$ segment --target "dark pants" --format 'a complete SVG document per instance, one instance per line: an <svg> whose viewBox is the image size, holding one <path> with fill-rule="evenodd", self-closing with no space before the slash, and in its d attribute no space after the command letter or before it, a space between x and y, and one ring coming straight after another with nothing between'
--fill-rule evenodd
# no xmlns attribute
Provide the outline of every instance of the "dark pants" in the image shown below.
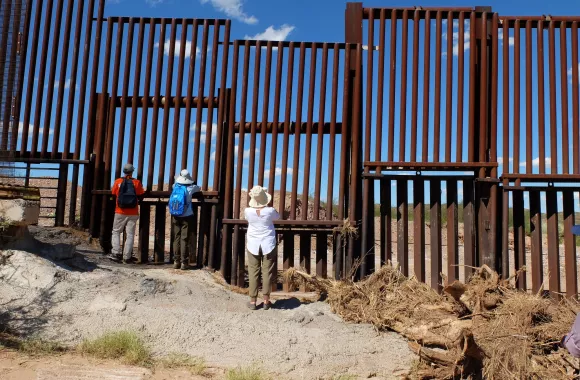
<svg viewBox="0 0 580 380"><path fill-rule="evenodd" d="M180 263L189 264L189 245L190 227L193 223L193 216L183 217L175 217L175 215L172 219L172 232L174 237L173 244L174 255L174 259L176 263Z"/></svg>

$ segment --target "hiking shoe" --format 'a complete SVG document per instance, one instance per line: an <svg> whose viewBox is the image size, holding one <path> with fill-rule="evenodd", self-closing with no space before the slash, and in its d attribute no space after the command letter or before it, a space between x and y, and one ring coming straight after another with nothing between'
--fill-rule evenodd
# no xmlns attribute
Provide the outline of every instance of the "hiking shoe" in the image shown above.
<svg viewBox="0 0 580 380"><path fill-rule="evenodd" d="M272 303L271 302L267 302L266 304L266 301L263 305L263 309L266 310L268 310L272 307Z"/></svg>
<svg viewBox="0 0 580 380"><path fill-rule="evenodd" d="M178 262L175 262L173 266L174 269L179 269L181 266L182 265Z"/></svg>
<svg viewBox="0 0 580 380"><path fill-rule="evenodd" d="M257 310L256 304L251 302L248 302L248 308L251 310Z"/></svg>
<svg viewBox="0 0 580 380"><path fill-rule="evenodd" d="M113 254L110 254L106 257L109 259L116 262L120 262L121 260L118 256Z"/></svg>
<svg viewBox="0 0 580 380"><path fill-rule="evenodd" d="M180 270L186 270L190 269L189 265L184 263L182 263L180 268L182 269Z"/></svg>

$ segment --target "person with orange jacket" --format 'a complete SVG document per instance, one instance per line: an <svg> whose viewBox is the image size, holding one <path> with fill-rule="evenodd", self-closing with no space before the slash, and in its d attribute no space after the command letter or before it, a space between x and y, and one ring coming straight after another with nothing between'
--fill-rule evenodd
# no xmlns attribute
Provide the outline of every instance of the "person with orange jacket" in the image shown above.
<svg viewBox="0 0 580 380"><path fill-rule="evenodd" d="M136 226L136 224L139 219L139 201L145 192L141 181L132 177L135 168L132 164L128 163L123 168L124 176L115 181L112 188L112 194L116 199L116 204L112 235L112 252L109 258L115 261L119 261L122 258L122 262L126 264L131 263ZM126 232L126 239L122 256L120 250L120 234L124 229Z"/></svg>

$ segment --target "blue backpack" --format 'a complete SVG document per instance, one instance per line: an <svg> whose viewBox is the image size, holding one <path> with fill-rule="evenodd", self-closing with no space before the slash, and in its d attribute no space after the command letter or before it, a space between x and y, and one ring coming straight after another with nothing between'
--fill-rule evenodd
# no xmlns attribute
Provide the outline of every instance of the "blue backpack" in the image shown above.
<svg viewBox="0 0 580 380"><path fill-rule="evenodd" d="M183 215L187 208L187 199L188 193L186 187L180 184L176 184L171 193L168 205L169 211L172 216L179 216Z"/></svg>

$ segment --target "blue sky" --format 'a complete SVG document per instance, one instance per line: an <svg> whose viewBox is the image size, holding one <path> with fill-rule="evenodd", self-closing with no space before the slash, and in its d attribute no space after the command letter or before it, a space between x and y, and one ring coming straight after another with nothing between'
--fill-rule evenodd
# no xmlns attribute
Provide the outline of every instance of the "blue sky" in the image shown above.
<svg viewBox="0 0 580 380"><path fill-rule="evenodd" d="M296 1L278 2L253 0L108 0L105 10L105 16L181 17L194 18L232 18L231 40L245 38L271 40L317 41L340 42L344 40L344 12L347 2L339 1ZM515 15L580 15L580 3L576 4L565 1L553 1L548 4L544 1L488 1L485 5L489 5L502 16ZM212 139L206 136L208 116L206 111L198 118L194 109L191 116L191 129L189 139L178 138L177 171L181 162L181 145L190 140L189 155L193 151L195 131L199 129L201 137L201 146L198 182L201 182L203 164L207 143L210 160L213 155L215 134ZM500 93L498 116L498 133L501 133L503 115L501 94L502 84L502 44L507 43L510 48L510 82L510 123L513 123L513 35L502 39L500 46L500 72L498 76ZM560 73L559 42L559 35L556 31L557 96L560 100L560 75L567 75L570 135L572 133L571 80L570 74L572 69L571 56L568 50L565 74ZM409 61L407 81L408 94L407 99L407 133L405 140L406 160L412 160L409 153L410 149L411 98L412 70L411 64L412 26L410 21L409 26ZM295 168L301 168L305 155L304 146L306 142L303 137L300 143L300 163L294 165L292 158L294 150L294 142L289 142L289 170L287 189L291 190L292 176L298 173L299 194L303 191L304 172ZM452 156L455 157L457 146L467 144L469 52L468 37L465 43L465 103L463 141L452 144ZM456 134L457 58L458 47L457 28L454 24L452 37L453 45L453 103L452 114L453 134ZM430 109L428 123L431 129L434 122L434 113L435 25L433 21L431 32L432 43L430 65L431 78L429 93ZM64 93L65 105L73 89L70 77L70 66L67 70L67 79L59 79L60 66L63 59L61 54L57 59L57 66L54 89L55 107L57 94L61 89ZM397 39L398 43L396 73L396 111L393 116L396 127L400 125L400 114L399 110L401 99L399 94L401 81L401 30L399 26ZM385 73L383 113L383 150L382 159L386 160L387 135L389 95L389 74L388 69ZM371 136L374 140L376 136L377 91L378 52L374 51L373 106L371 120L373 126ZM320 109L321 53L319 49L317 57L315 104L313 108L313 120L317 123ZM159 29L157 29L153 71L150 91L152 94L155 87L154 76L158 49L164 48L164 67L167 67L169 48L163 41L159 41ZM311 55L307 53L303 100L302 120L306 121L308 116L309 64ZM521 75L521 129L525 130L526 121L525 96L525 66L522 60ZM314 192L315 180L317 136L312 141L310 180L307 192ZM473 1L427 1L421 1L420 6L474 6ZM264 95L263 90L264 79L265 49L260 60L262 65L257 120L262 119ZM330 94L331 82L332 55L330 53L324 117L329 121L331 100ZM249 137L245 137L244 152L243 178L241 187L246 188L251 184L247 177L248 173ZM417 115L419 127L418 134L421 135L423 119L423 72L419 76L419 110ZM274 113L273 105L274 87L276 76L275 64L278 52L274 52L270 88L269 121ZM280 136L277 148L277 160L273 164L276 174L276 187L279 187L282 156L282 137ZM297 61L299 53L298 48L295 53L294 79L292 105L292 120L296 120L296 89L298 69ZM364 7L383 6L409 6L408 1L366 1ZM161 135L160 126L157 137L157 150L152 154L147 150L145 156L145 173L149 160L158 163ZM166 169L169 169L174 113L170 110ZM322 173L326 174L328 167L328 155L329 139L327 135L323 142L323 158ZM282 102L280 112L280 120L284 115L284 102L286 87L287 71L285 65L282 74ZM252 117L252 102L253 88L249 85L246 114L246 120L250 121ZM342 75L338 81L338 122L342 117ZM508 158L504 158L502 137L498 149L498 161L503 162L510 159L514 153L511 147ZM532 171L537 172L537 168L539 141L534 140L532 151L535 166ZM449 56L445 55L442 60L442 88L445 92L446 66ZM399 156L400 142L399 128L396 128L394 158ZM132 111L128 109L126 118L125 139L128 139ZM251 49L249 76L253 78L253 70L255 63L255 49ZM336 139L337 158L335 162L335 174L339 171L340 138ZM548 77L547 31L545 37L545 83ZM269 138L266 153L266 170L270 169L271 140ZM389 58L389 37L390 25L387 24L385 63ZM129 94L133 93L133 83L136 78L134 67L130 72ZM176 56L174 64L173 83L172 91L175 91L178 59ZM549 131L549 99L546 95L546 131ZM238 84L238 119L241 111L239 106L242 96L241 80ZM140 139L141 114L139 113L136 122L137 127L136 140ZM327 180L323 178L320 183L324 200L326 198ZM525 31L522 29L522 44L521 57L525 59ZM441 113L441 129L443 138L445 129L446 113ZM120 59L121 67L124 68L126 44L125 40ZM534 107L532 122L536 131L537 125L537 107ZM119 109L116 116L116 137L121 123ZM378 45L378 32L379 26L378 21L375 25L375 37L374 46ZM47 70L43 91L45 97L49 87ZM189 36L186 46L186 56L193 49ZM123 73L121 68L118 90L118 94L122 91ZM182 109L179 124L182 132L185 113ZM161 93L165 93L166 79L164 74L161 84ZM231 69L232 53L230 50L230 71L228 77L228 86L231 85ZM365 50L364 89L366 93L366 61L367 53ZM525 159L525 138L522 142L521 159ZM560 172L563 157L559 156L550 160L557 160ZM338 184L335 180L333 198L338 197ZM421 47L419 69L423 69L423 52ZM196 71L199 72L201 57L196 56ZM140 91L143 91L144 67L140 79ZM114 71L111 70L108 87L110 92ZM60 147L64 144L64 128L60 135ZM442 40L443 51L447 49L446 35ZM537 74L533 74L534 91L537 87ZM121 161L128 159L126 150L121 153ZM75 127L80 114L75 112L73 119ZM428 154L430 161L433 155L433 148L431 143ZM537 91L533 92L533 104L537 105ZM49 141L52 145L53 135L51 127L48 136ZM116 162L117 151L113 151L113 170ZM557 121L561 124L561 109L558 108ZM341 52L340 72L342 73L344 57ZM158 125L161 126L164 115L160 112ZM147 34L146 34L143 60L147 50ZM241 59L238 73L241 77L243 63ZM440 150L443 157L446 146L442 143ZM209 174L210 187L213 176L213 167ZM154 183L157 183L157 170L153 173ZM188 83L184 80L182 92L184 93ZM150 132L146 138L148 150L150 141ZM198 39L198 48L201 43L201 27ZM100 76L98 84L100 91L103 84ZM445 96L442 96L442 108L445 109ZM190 62L187 58L185 63L186 73ZM198 80L194 85L194 93L197 93ZM35 85L35 94L40 89L41 85ZM418 141L418 153L421 153L421 142ZM545 155L550 158L550 152L547 146ZM166 39L169 39L170 27L166 31ZM256 140L256 146L260 147L260 136ZM374 144L370 159L375 157ZM191 171L192 157L187 160ZM106 37L106 24L103 35L103 44ZM533 69L537 66L535 51ZM136 42L138 25L133 36ZM535 47L536 37L534 33L532 42ZM207 58L208 64L211 59L211 50ZM43 115L48 122L55 120ZM254 165L257 178L258 163ZM78 79L74 89L78 93ZM151 111L147 125L151 125ZM557 141L561 146L561 132ZM178 39L182 29L178 28L177 33ZM442 30L446 31L447 27L444 22ZM423 29L421 29L421 41L423 41ZM568 45L572 42L568 33ZM135 62L135 50L131 60ZM208 93L208 81L204 92ZM195 128L198 120L201 128ZM432 142L432 130L428 140ZM442 188L444 200L446 188ZM213 123L217 122L215 113L213 119ZM111 61L115 59L113 50ZM270 178L265 178L266 186ZM101 64L100 72L102 76L103 69ZM546 93L550 87L546 84ZM240 141L236 141L236 145L241 145ZM210 77L207 69L206 78ZM284 53L287 60L287 49ZM366 122L366 114L362 122ZM260 157L257 152L256 161ZM80 64L78 77L80 79ZM177 53L180 46L176 46ZM464 151L465 158L468 151Z"/></svg>

